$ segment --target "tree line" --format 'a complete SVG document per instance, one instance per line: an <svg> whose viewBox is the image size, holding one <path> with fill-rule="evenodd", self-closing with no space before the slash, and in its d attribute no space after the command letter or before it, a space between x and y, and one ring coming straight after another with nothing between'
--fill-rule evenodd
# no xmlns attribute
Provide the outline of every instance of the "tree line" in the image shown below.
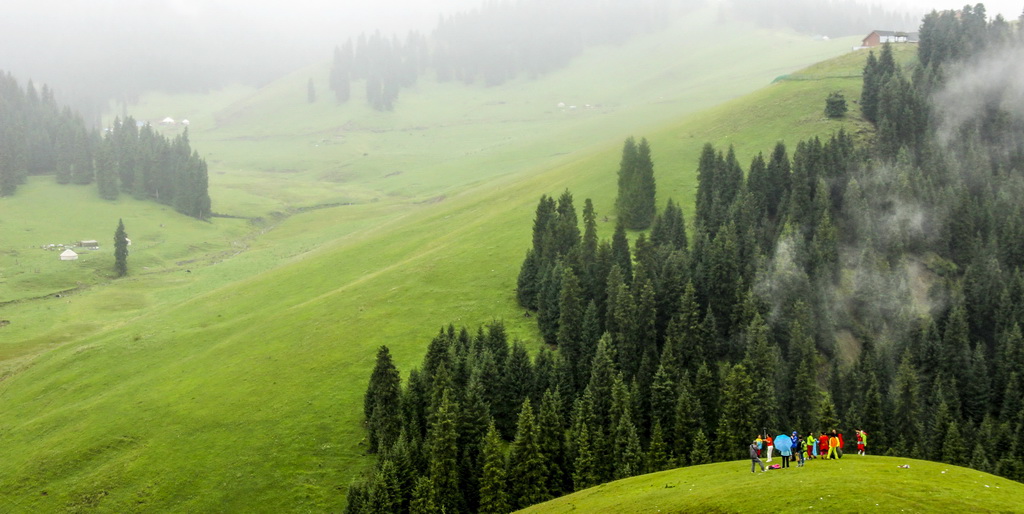
<svg viewBox="0 0 1024 514"><path fill-rule="evenodd" d="M863 88L878 87L876 108L861 101L861 115L876 124L874 136L858 144L845 131L757 154L744 170L734 149L705 144L698 161L694 218L688 223L673 199L630 243L621 209L610 241L598 239L596 206L587 198L579 217L571 192L541 197L517 285L517 299L535 318L545 344L533 360L521 342L509 343L500 322L475 331L444 327L429 345L422 364L403 379L382 347L364 401L370 451L379 455L375 472L349 490L349 512L504 512L607 481L672 467L743 458L750 439L762 429L806 432L865 429L875 453L943 461L1024 481L1024 234L1024 160L1020 159L1024 129L996 96L954 130L955 141L943 140L943 113L927 99L950 84L944 73L901 70L885 47L879 57L868 55ZM637 162L638 146L627 141L622 162ZM921 51L936 47L935 35L923 30ZM957 33L973 28L962 12L959 18ZM1002 30L996 22L985 23L985 34ZM987 49L980 45L965 57L977 58Z"/></svg>
<svg viewBox="0 0 1024 514"><path fill-rule="evenodd" d="M549 2L538 0L522 0L515 2L490 2L477 9L441 17L430 37L411 31L404 40L375 33L369 36L364 34L335 48L331 66L329 84L338 104L350 100L353 81L364 81L367 102L377 110L392 111L401 89L414 85L418 78L429 71L441 82L458 81L468 84L479 83L492 86L523 76L533 78L564 67L587 48L596 45L621 43L632 37L662 28L668 23L672 9L668 0L581 2Z"/></svg>
<svg viewBox="0 0 1024 514"><path fill-rule="evenodd" d="M0 74L0 196L12 196L29 175L54 175L58 184L96 185L99 196L112 201L123 193L173 206L179 212L200 219L211 217L207 164L190 146L187 130L171 139L157 132L148 124L139 124L133 118L115 119L113 125L101 132L88 129L80 117L67 107L59 108L52 91L45 84L38 91L30 80L24 89L11 74Z"/></svg>

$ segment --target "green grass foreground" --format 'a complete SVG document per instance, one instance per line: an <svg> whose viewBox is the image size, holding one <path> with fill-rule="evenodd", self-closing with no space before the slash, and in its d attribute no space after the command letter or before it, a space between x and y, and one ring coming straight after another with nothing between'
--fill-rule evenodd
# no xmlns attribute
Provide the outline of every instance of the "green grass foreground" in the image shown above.
<svg viewBox="0 0 1024 514"><path fill-rule="evenodd" d="M890 457L848 455L836 461L810 460L802 467L750 473L750 460L728 462L670 470L604 484L525 509L523 513L558 513L573 512L590 513L765 512L1020 512L1024 507L1024 484L967 468L934 462ZM782 462L780 457L773 460L773 464Z"/></svg>

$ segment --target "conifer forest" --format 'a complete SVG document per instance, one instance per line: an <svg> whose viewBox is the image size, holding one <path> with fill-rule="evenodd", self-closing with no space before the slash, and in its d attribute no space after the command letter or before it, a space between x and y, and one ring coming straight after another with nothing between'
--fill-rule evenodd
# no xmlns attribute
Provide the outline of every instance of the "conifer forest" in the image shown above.
<svg viewBox="0 0 1024 514"><path fill-rule="evenodd" d="M207 163L191 148L186 127L183 133L169 138L150 125L138 123L132 118L116 119L112 126L100 131L88 128L81 118L68 107L60 107L52 90L44 85L38 91L31 81L23 88L12 75L0 73L0 196L13 195L28 176L53 174L59 184L90 185L94 183L100 198L114 201L122 193L172 206L180 213L200 219L208 219L212 214L208 186Z"/></svg>

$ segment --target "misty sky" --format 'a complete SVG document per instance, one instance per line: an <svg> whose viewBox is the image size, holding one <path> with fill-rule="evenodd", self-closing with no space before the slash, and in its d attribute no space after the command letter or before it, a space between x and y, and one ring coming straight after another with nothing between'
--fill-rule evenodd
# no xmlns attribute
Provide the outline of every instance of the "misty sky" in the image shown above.
<svg viewBox="0 0 1024 514"><path fill-rule="evenodd" d="M975 5L979 1L933 0L889 0L885 2L864 1L860 3L883 5L886 9L905 9L913 13L925 13L935 10L959 9L965 5ZM985 6L990 19L1000 13L1007 19L1017 19L1024 8L1024 0L990 0L982 2Z"/></svg>
<svg viewBox="0 0 1024 514"><path fill-rule="evenodd" d="M33 79L38 83L48 83L56 89L59 99L75 103L74 96L101 101L124 91L123 97L130 97L132 91L143 91L163 86L170 90L201 89L238 81L260 85L302 66L328 60L333 47L363 32L404 33L412 29L427 32L435 26L440 14L451 14L481 5L484 0L290 0L283 2L240 0L0 0L0 70L13 72L19 80ZM859 0L888 9L905 7L916 20L931 9L954 9L967 2L932 0ZM993 0L985 2L990 17L1001 11L1007 19L1016 19L1024 6L1024 0Z"/></svg>

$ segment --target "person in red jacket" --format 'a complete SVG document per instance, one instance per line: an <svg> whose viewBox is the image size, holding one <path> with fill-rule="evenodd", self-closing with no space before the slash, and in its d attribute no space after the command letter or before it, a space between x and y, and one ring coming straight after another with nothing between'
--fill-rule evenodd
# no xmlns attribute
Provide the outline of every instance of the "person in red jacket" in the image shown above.
<svg viewBox="0 0 1024 514"><path fill-rule="evenodd" d="M837 435L839 441L839 445L837 450L838 456L841 459L843 455L843 449L845 446L843 435L841 432L838 432Z"/></svg>
<svg viewBox="0 0 1024 514"><path fill-rule="evenodd" d="M819 449L819 453L824 459L828 452L829 445L828 442L828 437L823 431L819 437L818 441Z"/></svg>

